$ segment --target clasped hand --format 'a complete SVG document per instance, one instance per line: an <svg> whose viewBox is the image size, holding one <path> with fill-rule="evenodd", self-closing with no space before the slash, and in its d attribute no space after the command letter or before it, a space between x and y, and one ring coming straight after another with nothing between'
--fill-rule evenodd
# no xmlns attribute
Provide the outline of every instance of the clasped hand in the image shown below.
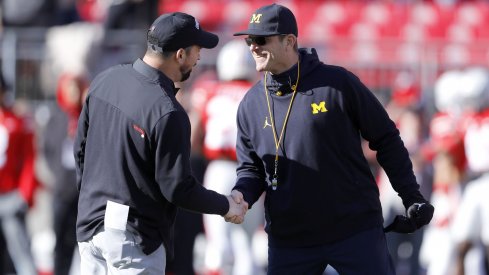
<svg viewBox="0 0 489 275"><path fill-rule="evenodd" d="M244 199L242 193L236 190L233 190L231 194L232 195L227 196L229 203L229 209L228 213L224 216L226 222L231 222L236 224L240 224L244 221L244 217L248 209L248 204Z"/></svg>

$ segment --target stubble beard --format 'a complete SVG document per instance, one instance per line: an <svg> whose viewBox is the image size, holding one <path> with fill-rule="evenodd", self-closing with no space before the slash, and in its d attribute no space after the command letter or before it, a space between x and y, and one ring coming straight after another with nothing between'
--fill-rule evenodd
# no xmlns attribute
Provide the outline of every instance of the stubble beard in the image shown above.
<svg viewBox="0 0 489 275"><path fill-rule="evenodd" d="M183 72L181 72L182 76L180 82L186 81L190 76L192 71L192 69L191 69L186 72L181 71Z"/></svg>

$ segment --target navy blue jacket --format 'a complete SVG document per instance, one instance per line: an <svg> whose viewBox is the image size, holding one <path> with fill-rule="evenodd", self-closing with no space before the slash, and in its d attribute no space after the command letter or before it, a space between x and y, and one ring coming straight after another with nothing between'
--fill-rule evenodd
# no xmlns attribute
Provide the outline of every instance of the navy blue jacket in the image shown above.
<svg viewBox="0 0 489 275"><path fill-rule="evenodd" d="M77 241L88 241L103 224L106 204L109 200L130 206L127 229L136 234L144 252L150 254L163 243L170 258L173 252L173 226L177 211L177 206L203 213L225 215L230 207L226 197L215 192L207 190L195 180L191 173L189 161L190 153L190 124L187 114L175 98L176 90L172 81L160 72L138 59L134 64L120 65L107 70L97 76L90 86L89 93L80 116L74 150L77 167L79 197L77 227Z"/></svg>
<svg viewBox="0 0 489 275"><path fill-rule="evenodd" d="M368 141L371 149L377 151L377 160L385 170L394 188L402 198L405 206L423 200L412 169L412 165L397 128L375 96L360 81L356 76L342 67L327 65L320 62L314 49L308 51L300 48L300 75L297 92L279 151L278 178L278 188L274 192L269 185L274 171L275 145L262 79L245 96L239 107L237 118L238 129L237 146L237 157L239 162L237 183L234 189L241 191L248 203L253 204L265 190L266 229L270 246L304 246L319 245L343 239L363 230L383 225L383 221L378 188L362 150L361 143L362 137ZM289 83L295 84L298 69L296 65L280 75L268 75L267 84L276 130L279 136L292 94ZM275 95L280 90L284 95Z"/></svg>

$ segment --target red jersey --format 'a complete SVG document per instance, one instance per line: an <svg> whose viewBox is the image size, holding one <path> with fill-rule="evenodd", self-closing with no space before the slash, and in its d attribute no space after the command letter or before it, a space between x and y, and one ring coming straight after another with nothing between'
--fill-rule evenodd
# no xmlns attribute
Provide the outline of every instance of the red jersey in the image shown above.
<svg viewBox="0 0 489 275"><path fill-rule="evenodd" d="M35 158L34 139L34 134L30 124L7 109L0 109L0 193L6 193L18 189L29 205L32 205L34 193L37 183L34 173L34 162Z"/></svg>
<svg viewBox="0 0 489 275"><path fill-rule="evenodd" d="M205 135L203 148L204 154L210 160L223 158L236 160L236 140L237 136L236 115L239 104L247 91L251 88L252 84L246 81L234 81L226 82L204 81L193 92L193 106L199 108L198 112L200 112Z"/></svg>
<svg viewBox="0 0 489 275"><path fill-rule="evenodd" d="M453 159L454 163L460 171L465 170L467 162L465 149L464 146L464 138L469 120L471 120L472 114L467 113L460 116L455 116L452 114L444 112L439 112L434 115L430 123L430 142L423 147L423 152L429 161L439 152L444 152L449 154Z"/></svg>

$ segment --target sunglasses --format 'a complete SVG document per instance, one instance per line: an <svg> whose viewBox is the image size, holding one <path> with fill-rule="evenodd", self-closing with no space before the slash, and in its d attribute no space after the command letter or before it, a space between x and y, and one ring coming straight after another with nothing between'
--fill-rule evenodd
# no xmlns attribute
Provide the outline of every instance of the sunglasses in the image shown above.
<svg viewBox="0 0 489 275"><path fill-rule="evenodd" d="M245 38L245 41L248 46L251 46L253 44L257 44L255 45L261 46L265 45L267 42L266 36L252 36L254 37L249 37Z"/></svg>
<svg viewBox="0 0 489 275"><path fill-rule="evenodd" d="M245 38L245 41L248 46L250 46L253 44L255 44L259 46L263 46L263 45L267 44L267 37L277 36L278 35L272 35L270 36L253 36ZM279 34L278 36L287 36L287 34Z"/></svg>

